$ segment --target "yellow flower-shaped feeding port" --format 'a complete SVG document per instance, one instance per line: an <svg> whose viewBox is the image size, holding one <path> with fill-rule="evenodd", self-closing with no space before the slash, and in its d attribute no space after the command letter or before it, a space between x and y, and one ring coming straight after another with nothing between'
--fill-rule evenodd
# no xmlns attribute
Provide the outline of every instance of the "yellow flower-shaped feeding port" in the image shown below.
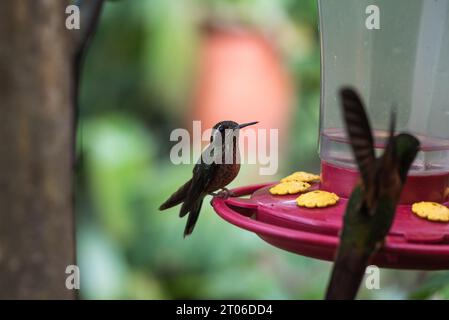
<svg viewBox="0 0 449 320"><path fill-rule="evenodd" d="M269 192L274 195L281 195L294 194L306 191L310 188L310 184L306 182L296 181L291 181L287 182L282 182L269 189Z"/></svg>
<svg viewBox="0 0 449 320"><path fill-rule="evenodd" d="M316 190L301 195L296 199L297 205L300 206L310 208L322 208L334 205L338 202L339 198L335 193L328 192L326 191Z"/></svg>
<svg viewBox="0 0 449 320"><path fill-rule="evenodd" d="M425 219L432 221L449 222L449 209L445 206L438 203L432 202L420 202L412 204L412 211L418 216Z"/></svg>
<svg viewBox="0 0 449 320"><path fill-rule="evenodd" d="M281 179L281 182L297 181L304 182L310 182L319 181L321 176L313 174L301 171L300 171L292 173L288 176Z"/></svg>

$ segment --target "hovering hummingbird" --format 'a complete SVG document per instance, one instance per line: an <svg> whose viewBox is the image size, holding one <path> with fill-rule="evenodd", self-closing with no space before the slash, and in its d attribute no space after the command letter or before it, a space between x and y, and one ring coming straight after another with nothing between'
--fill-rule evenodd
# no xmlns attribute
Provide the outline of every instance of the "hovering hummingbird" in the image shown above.
<svg viewBox="0 0 449 320"><path fill-rule="evenodd" d="M375 158L374 142L368 119L361 98L352 88L343 88L340 92L344 120L349 139L360 174L360 179L353 191L347 204L340 241L326 295L326 299L354 299L364 275L365 269L376 252L381 248L393 222L398 201L410 167L414 160L420 145L418 140L410 134L402 133L395 136L395 111L391 114L389 134L383 155L379 158Z"/></svg>
<svg viewBox="0 0 449 320"><path fill-rule="evenodd" d="M240 124L233 121L223 121L216 124L213 128L209 145L203 152L200 158L193 169L193 177L183 185L160 206L158 210L164 210L175 206L182 203L179 216L183 217L187 214L189 214L184 232L184 237L191 234L197 221L201 208L203 200L206 195L225 197L231 196L232 192L225 187L236 178L239 172L240 168L238 141L239 130L245 127L259 123L255 122ZM222 189L218 194L213 192Z"/></svg>

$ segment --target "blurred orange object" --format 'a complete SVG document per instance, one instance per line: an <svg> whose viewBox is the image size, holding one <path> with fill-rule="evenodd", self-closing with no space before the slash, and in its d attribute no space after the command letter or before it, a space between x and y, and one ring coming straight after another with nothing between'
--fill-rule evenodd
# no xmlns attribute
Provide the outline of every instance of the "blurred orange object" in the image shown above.
<svg viewBox="0 0 449 320"><path fill-rule="evenodd" d="M292 107L293 93L291 79L284 68L280 56L272 43L259 33L249 30L208 27L204 33L200 49L199 72L193 101L192 120L201 120L203 130L211 127L216 123L223 120L233 120L238 122L259 121L259 124L251 128L279 129L279 139L280 147L285 138Z"/></svg>

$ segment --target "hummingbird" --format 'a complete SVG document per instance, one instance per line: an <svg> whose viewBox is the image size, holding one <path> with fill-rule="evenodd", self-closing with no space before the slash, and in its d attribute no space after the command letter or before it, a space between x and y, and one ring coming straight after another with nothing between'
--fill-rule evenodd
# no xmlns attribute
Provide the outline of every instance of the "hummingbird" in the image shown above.
<svg viewBox="0 0 449 320"><path fill-rule="evenodd" d="M395 213L402 189L406 181L408 172L419 150L420 144L417 138L407 133L394 134L395 130L396 114L394 109L391 113L389 131L384 152L380 157L376 158L374 148L374 141L368 118L361 98L353 88L346 87L339 90L343 116L348 136L360 175L359 180L352 192L345 211L342 230L333 268L326 295L326 299L354 299L364 275L366 267L377 251L381 248L394 220Z"/></svg>
<svg viewBox="0 0 449 320"><path fill-rule="evenodd" d="M217 196L226 198L232 196L232 192L225 187L235 179L239 172L240 168L240 156L238 144L238 140L239 130L245 127L259 123L257 122L251 122L242 124L232 121L223 121L216 124L212 129L212 133L210 139L210 143L202 153L200 158L197 162L193 169L193 177L183 185L164 202L159 208L159 210L164 210L175 206L182 203L179 216L183 217L188 214L187 221L184 232L184 237L190 235L193 231L199 215L204 197L207 195ZM221 189L219 193L214 192Z"/></svg>

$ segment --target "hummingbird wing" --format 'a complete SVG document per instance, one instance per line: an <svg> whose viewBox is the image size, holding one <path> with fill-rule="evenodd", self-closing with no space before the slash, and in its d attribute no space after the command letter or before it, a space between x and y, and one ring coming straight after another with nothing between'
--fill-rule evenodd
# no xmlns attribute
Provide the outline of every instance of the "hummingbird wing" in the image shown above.
<svg viewBox="0 0 449 320"><path fill-rule="evenodd" d="M370 125L362 100L354 89L347 87L349 88L343 88L340 92L344 121L355 159L357 163L363 183L366 189L370 188L375 184L373 183L376 164L376 160L374 150L374 142ZM371 192L367 192L367 194L371 194Z"/></svg>
<svg viewBox="0 0 449 320"><path fill-rule="evenodd" d="M206 194L206 190L209 183L214 176L217 168L217 164L213 163L207 164L202 161L196 164L193 170L193 175L190 186L188 192L180 211L180 217L185 216L192 208L194 203L202 194Z"/></svg>
<svg viewBox="0 0 449 320"><path fill-rule="evenodd" d="M192 182L186 197L180 211L180 217L182 217L189 213L184 232L184 237L192 233L198 218L202 205L203 200L207 193L207 188L212 178L215 176L218 165L214 162L209 164L204 162L201 157L199 162L195 166L193 172Z"/></svg>
<svg viewBox="0 0 449 320"><path fill-rule="evenodd" d="M190 188L191 182L192 184L192 179L188 181L183 185L165 201L159 208L159 210L164 210L175 206L179 204L184 201Z"/></svg>
<svg viewBox="0 0 449 320"><path fill-rule="evenodd" d="M394 137L394 141L396 150L396 154L399 160L399 175L401 179L402 183L405 183L407 176L409 170L418 152L420 147L420 143L418 139L412 135L405 133L401 133Z"/></svg>

